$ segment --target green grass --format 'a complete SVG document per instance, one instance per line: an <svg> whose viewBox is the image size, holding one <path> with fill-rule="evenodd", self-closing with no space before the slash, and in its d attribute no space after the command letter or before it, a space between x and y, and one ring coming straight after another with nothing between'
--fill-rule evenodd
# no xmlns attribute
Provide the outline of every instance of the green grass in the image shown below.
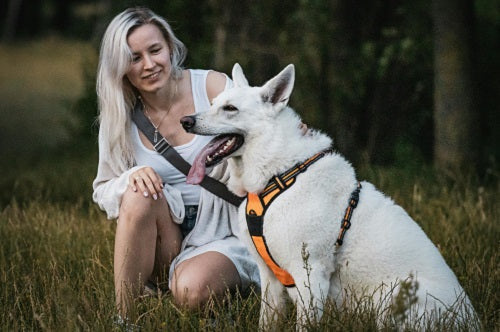
<svg viewBox="0 0 500 332"><path fill-rule="evenodd" d="M5 84L0 84L0 172L0 331L39 330L71 331L78 330L100 331L119 330L113 323L115 315L112 264L115 222L106 220L105 216L91 201L91 183L96 173L97 157L95 144L78 144L69 149L71 129L75 127L73 107L84 88L82 67L95 60L89 45L50 38L45 40L10 46L0 45L0 79ZM500 284L499 251L499 174L494 166L482 180L468 173L436 173L429 168L413 166L407 169L361 168L359 179L368 179L407 210L436 244L466 290L481 320L484 331L499 330ZM191 331L200 330L229 331L253 331L257 329L260 302L257 294L244 298L237 295L229 296L221 303L212 303L198 312L189 312L175 306L170 297L152 298L138 302L135 308L138 315L136 323L146 330ZM357 306L337 308L328 304L323 320L319 324L308 326L315 331L374 331L379 308L373 306L365 299L359 299ZM292 314L280 318L278 330L295 330L294 318ZM388 331L395 329L390 322L384 322L380 329ZM438 330L452 330L444 320Z"/></svg>
<svg viewBox="0 0 500 332"><path fill-rule="evenodd" d="M5 154L26 155L56 147L71 140L71 136L79 126L74 109L77 100L83 92L84 86L84 73L83 66L95 67L95 55L88 43L63 40L54 37L15 45L0 45L0 102L0 151Z"/></svg>
<svg viewBox="0 0 500 332"><path fill-rule="evenodd" d="M11 195L9 201L4 194L0 218L0 325L2 330L112 330L115 312L112 276L112 258L115 223L109 220L90 202L91 184L95 172L96 156L95 151L82 158L69 153L39 160L36 167L26 164L7 174L16 178L14 187L0 187ZM437 175L431 170L424 169L414 175L395 169L372 169L364 168L360 178L368 178L407 209L437 245L469 295L486 331L497 329L499 322L499 292L500 278L498 242L499 234L498 178L484 186L475 176ZM170 297L152 298L137 303L138 324L146 330L171 330L192 331L200 329L220 331L232 330L247 331L257 329L259 296L253 294L247 298L232 295L223 303L214 303L199 312L189 312L175 306ZM336 308L329 305L321 324L311 326L312 330L376 330L377 309L361 301L356 308ZM280 320L280 330L294 330L293 314ZM382 330L392 330L393 326L388 321ZM444 324L439 330L452 330Z"/></svg>

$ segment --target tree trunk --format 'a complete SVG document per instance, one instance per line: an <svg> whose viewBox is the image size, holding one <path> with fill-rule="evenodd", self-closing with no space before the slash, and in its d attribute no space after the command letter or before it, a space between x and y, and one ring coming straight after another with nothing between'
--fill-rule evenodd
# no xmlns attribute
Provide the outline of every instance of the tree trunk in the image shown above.
<svg viewBox="0 0 500 332"><path fill-rule="evenodd" d="M226 55L227 51L226 47L228 35L228 26L230 22L231 16L231 6L227 5L224 1L212 0L209 3L212 9L215 13L219 13L218 18L215 23L214 32L214 52L213 67L217 70L223 70L226 65Z"/></svg>
<svg viewBox="0 0 500 332"><path fill-rule="evenodd" d="M475 161L477 154L474 129L475 123L473 99L471 46L474 19L473 10L473 2L469 0L433 0L432 10L434 25L434 134L435 138L434 147L434 160L437 167L459 167Z"/></svg>
<svg viewBox="0 0 500 332"><path fill-rule="evenodd" d="M22 0L10 0L8 5L7 16L6 16L4 29L2 37L2 42L9 42L13 40L15 36L17 23L18 21L20 10L22 4Z"/></svg>

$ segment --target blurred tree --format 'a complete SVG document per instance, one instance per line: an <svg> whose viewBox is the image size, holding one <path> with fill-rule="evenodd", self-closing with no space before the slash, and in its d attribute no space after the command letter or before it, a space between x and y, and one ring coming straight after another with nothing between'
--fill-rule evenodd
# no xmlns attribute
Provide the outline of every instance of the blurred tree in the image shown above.
<svg viewBox="0 0 500 332"><path fill-rule="evenodd" d="M22 3L22 0L9 0L6 12L6 16L4 22L4 27L2 37L2 42L8 42L12 41L15 35L16 29L17 24Z"/></svg>
<svg viewBox="0 0 500 332"><path fill-rule="evenodd" d="M141 5L148 6L168 20L176 33L189 49L186 68L212 68L229 74L234 63L240 62L252 85L262 84L289 63L296 64L296 82L291 104L310 126L324 130L334 138L336 148L351 160L403 166L432 160L434 150L438 165L444 160L467 160L475 151L473 137L484 142L483 156L500 156L500 150L495 142L499 139L499 107L494 97L500 93L500 19L499 0L273 0L243 0L236 2L217 0L142 0ZM136 0L70 0L63 3L57 0L10 0L0 2L0 24L3 40L21 40L56 33L66 37L91 40L97 49L104 30L111 19L125 8L137 5ZM83 122L90 124L95 117L95 63L85 63L86 91L77 108ZM479 32L475 35L468 27L476 24ZM469 14L474 12L474 3L478 22ZM88 125L83 127L84 135L90 132ZM475 136L473 124L480 128Z"/></svg>
<svg viewBox="0 0 500 332"><path fill-rule="evenodd" d="M308 122L328 132L334 137L336 148L353 160L359 159L379 163L392 163L399 158L403 164L427 155L432 139L432 129L431 115L432 105L429 99L432 89L431 70L432 66L428 5L428 1L404 2L395 0L389 1L378 0L374 1L362 0L354 2L345 0L327 1L301 0L293 20L295 24L287 28L292 30L288 54L295 51L294 60L298 66L298 81L294 99ZM415 137L426 131L426 136Z"/></svg>
<svg viewBox="0 0 500 332"><path fill-rule="evenodd" d="M435 162L438 167L461 166L474 162L478 156L476 141L477 136L475 128L477 121L475 115L472 76L472 59L471 55L474 23L474 5L472 0L433 0L432 12L434 25L434 84Z"/></svg>
<svg viewBox="0 0 500 332"><path fill-rule="evenodd" d="M219 13L219 17L215 20L214 25L214 37L213 35L214 43L214 50L213 63L215 68L224 68L226 64L227 42L229 23L231 16L231 7L226 5L225 1L219 0L210 0L209 3L211 8L214 13Z"/></svg>

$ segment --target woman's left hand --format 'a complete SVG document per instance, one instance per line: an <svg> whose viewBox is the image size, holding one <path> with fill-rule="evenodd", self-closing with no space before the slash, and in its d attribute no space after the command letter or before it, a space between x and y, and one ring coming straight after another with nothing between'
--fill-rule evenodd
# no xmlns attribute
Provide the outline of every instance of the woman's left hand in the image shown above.
<svg viewBox="0 0 500 332"><path fill-rule="evenodd" d="M161 178L155 171L152 167L143 167L138 170L130 175L129 182L131 189L135 192L139 191L146 197L151 196L155 200L163 197L162 192L164 186Z"/></svg>

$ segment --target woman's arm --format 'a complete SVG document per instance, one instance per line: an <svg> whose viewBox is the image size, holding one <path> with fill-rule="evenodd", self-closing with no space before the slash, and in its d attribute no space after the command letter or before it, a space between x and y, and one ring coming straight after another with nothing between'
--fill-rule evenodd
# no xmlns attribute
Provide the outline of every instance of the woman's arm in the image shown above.
<svg viewBox="0 0 500 332"><path fill-rule="evenodd" d="M114 167L110 157L102 147L104 146L103 136L100 131L99 136L99 159L97 173L96 177L93 182L93 201L98 204L100 208L106 212L109 219L114 219L118 217L121 200L124 193L129 185L129 180L130 174L144 166L133 167L121 173Z"/></svg>
<svg viewBox="0 0 500 332"><path fill-rule="evenodd" d="M211 103L214 98L218 96L221 92L225 90L226 86L226 81L230 79L224 74L216 71L209 71L206 81L206 89L208 98L210 102Z"/></svg>

